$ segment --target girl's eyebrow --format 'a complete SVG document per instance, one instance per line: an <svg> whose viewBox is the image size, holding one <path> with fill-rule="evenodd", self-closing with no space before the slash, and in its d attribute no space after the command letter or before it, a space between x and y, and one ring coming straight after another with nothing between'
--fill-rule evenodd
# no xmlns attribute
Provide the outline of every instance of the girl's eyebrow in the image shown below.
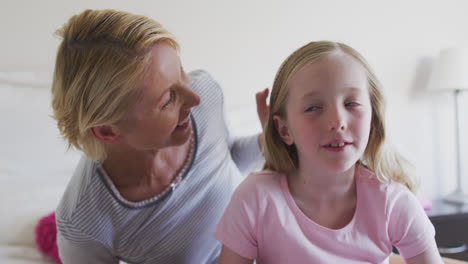
<svg viewBox="0 0 468 264"><path fill-rule="evenodd" d="M351 95L359 96L363 95L367 93L367 90L366 89L362 89L354 87L350 87L348 90Z"/></svg>
<svg viewBox="0 0 468 264"><path fill-rule="evenodd" d="M355 87L349 87L348 90L352 92L358 92L358 93L363 91L363 89Z"/></svg>
<svg viewBox="0 0 468 264"><path fill-rule="evenodd" d="M300 100L304 100L310 97L315 97L319 95L320 95L320 91L309 91L301 96ZM363 89L351 86L352 87L346 88L346 92L349 92L355 94L359 94L363 92Z"/></svg>
<svg viewBox="0 0 468 264"><path fill-rule="evenodd" d="M309 97L315 97L319 95L321 93L317 91L311 91L309 92L308 92L301 96L301 100L304 100Z"/></svg>

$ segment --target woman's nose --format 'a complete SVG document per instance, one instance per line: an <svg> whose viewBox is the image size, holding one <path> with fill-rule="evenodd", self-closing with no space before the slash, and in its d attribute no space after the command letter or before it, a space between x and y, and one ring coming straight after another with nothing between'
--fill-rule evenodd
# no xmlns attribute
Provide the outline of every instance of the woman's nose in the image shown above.
<svg viewBox="0 0 468 264"><path fill-rule="evenodd" d="M188 84L182 88L183 92L183 105L184 107L189 109L200 104L200 97L190 88Z"/></svg>

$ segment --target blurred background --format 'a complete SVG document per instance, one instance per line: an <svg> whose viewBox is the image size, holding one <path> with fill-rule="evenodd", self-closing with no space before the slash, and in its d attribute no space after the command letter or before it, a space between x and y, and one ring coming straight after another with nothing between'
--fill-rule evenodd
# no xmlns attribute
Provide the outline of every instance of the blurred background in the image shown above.
<svg viewBox="0 0 468 264"><path fill-rule="evenodd" d="M463 0L434 1L430 0L392 1L361 0L347 1L343 0L311 1L241 0L231 1L209 0L190 1L176 0L129 1L121 0L84 0L76 1L54 0L33 1L19 0L2 0L0 12L0 72L34 72L50 78L53 71L56 51L60 40L53 35L71 16L88 8L97 9L110 8L123 10L145 15L157 20L174 33L181 45L181 57L186 70L205 69L221 84L224 90L227 113L233 121L233 130L240 135L260 131L260 126L256 118L254 93L271 86L274 76L281 63L292 51L308 42L316 40L331 40L343 42L357 49L369 62L385 87L384 92L388 101L387 115L389 138L413 164L416 172L422 179L421 195L432 199L445 195L454 189L456 180L455 121L452 93L435 94L427 89L434 63L441 49L453 47L467 47L468 2ZM464 180L463 185L468 188L468 143L465 136L468 132L468 121L467 95L460 93L461 170ZM15 137L13 133L7 134L11 128L0 122L0 137ZM21 109L20 105L14 111L3 110L2 116L7 116ZM48 104L45 98L41 103Z"/></svg>

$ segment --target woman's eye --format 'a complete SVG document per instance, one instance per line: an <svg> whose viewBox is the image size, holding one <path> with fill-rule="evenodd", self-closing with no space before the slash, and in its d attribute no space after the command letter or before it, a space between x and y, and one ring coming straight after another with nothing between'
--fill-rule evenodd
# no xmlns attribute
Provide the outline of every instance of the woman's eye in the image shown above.
<svg viewBox="0 0 468 264"><path fill-rule="evenodd" d="M175 92L172 90L171 89L168 101L164 104L162 108L164 109L166 108L174 101L175 97Z"/></svg>

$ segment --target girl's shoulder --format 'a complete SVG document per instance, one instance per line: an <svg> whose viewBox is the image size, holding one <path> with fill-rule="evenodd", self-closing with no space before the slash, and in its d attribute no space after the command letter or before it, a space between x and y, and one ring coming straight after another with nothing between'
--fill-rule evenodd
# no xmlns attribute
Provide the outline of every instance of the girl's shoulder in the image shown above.
<svg viewBox="0 0 468 264"><path fill-rule="evenodd" d="M390 181L380 181L375 173L366 167L362 165L358 165L357 164L355 173L356 183L360 188L368 189L381 192L385 192L391 183Z"/></svg>
<svg viewBox="0 0 468 264"><path fill-rule="evenodd" d="M379 180L379 178L374 172L362 165L357 165L356 168L356 176L357 180L360 184L364 184L384 190L389 190L387 189L396 190L400 190L405 189L409 191L407 187L400 183L390 179L386 181Z"/></svg>
<svg viewBox="0 0 468 264"><path fill-rule="evenodd" d="M379 179L374 172L359 164L356 169L356 179L359 193L366 193L370 197L379 197L387 203L391 200L395 200L402 196L411 196L412 194L410 190L407 187L400 183L390 179L386 181L379 180Z"/></svg>
<svg viewBox="0 0 468 264"><path fill-rule="evenodd" d="M247 177L248 180L253 182L260 183L264 184L269 182L274 183L278 183L282 177L286 177L287 176L283 173L271 170L261 170L261 171L250 173Z"/></svg>
<svg viewBox="0 0 468 264"><path fill-rule="evenodd" d="M250 173L239 185L236 192L248 193L265 194L274 192L281 189L281 182L285 180L286 175L285 174L269 170L264 170L258 172Z"/></svg>

